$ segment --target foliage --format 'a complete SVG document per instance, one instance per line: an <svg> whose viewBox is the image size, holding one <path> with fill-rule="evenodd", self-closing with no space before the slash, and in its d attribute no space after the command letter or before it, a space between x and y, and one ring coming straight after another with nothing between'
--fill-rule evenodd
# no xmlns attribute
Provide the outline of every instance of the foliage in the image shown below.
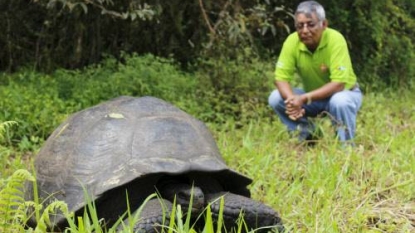
<svg viewBox="0 0 415 233"><path fill-rule="evenodd" d="M258 56L249 49L247 49L233 59L228 59L226 51L221 57L213 58L199 61L198 66L198 74L199 86L203 87L203 92L197 94L198 99L204 100L200 104L201 111L196 114L201 119L206 122L223 123L231 119L234 120L237 125L241 125L245 124L247 119L256 118L268 113L261 111L256 111L257 107L266 104L268 95L272 89L273 77L273 62L261 62Z"/></svg>
<svg viewBox="0 0 415 233"><path fill-rule="evenodd" d="M1 70L13 71L28 64L43 71L53 71L56 67L73 68L79 68L99 62L104 54L109 54L118 58L122 50L131 54L136 52L142 55L149 53L159 56L166 57L173 56L184 65L195 61L201 52L206 49L210 51L219 44L238 48L238 43L244 46L260 47L263 39L270 43L279 47L275 41L281 42L287 33L288 27L285 23L287 10L275 1L213 1L209 0L199 1L115 1L107 0L103 1L93 0L38 0L30 2L19 0L2 2L2 9L6 9L5 13L0 13L0 26L6 29L0 36L0 59L6 61L0 65Z"/></svg>
<svg viewBox="0 0 415 233"><path fill-rule="evenodd" d="M24 232L26 226L30 219L34 219L37 223L36 229L29 229L33 232L38 233L47 232L48 228L51 224L50 215L59 211L64 214L69 218L71 215L69 214L67 204L61 201L56 201L52 202L42 210L42 203L38 203L38 198L34 198L33 200L25 200L26 196L26 192L31 192L34 190L29 190L25 183L30 182L35 183L35 177L27 169L17 169L11 176L4 180L0 180L6 184L0 187L0 232ZM42 215L36 214L41 211L42 211ZM36 190L33 195L37 195Z"/></svg>
<svg viewBox="0 0 415 233"><path fill-rule="evenodd" d="M0 142L4 142L2 141L6 138L5 137L4 135L8 132L7 131L6 129L10 128L13 125L17 123L18 122L12 121L7 121L3 122L0 122Z"/></svg>
<svg viewBox="0 0 415 233"><path fill-rule="evenodd" d="M44 209L40 218L35 220L37 224L34 232L36 233L47 232L51 224L50 216L58 212L58 211L62 213L69 218L70 216L68 209L67 204L61 201L53 201Z"/></svg>
<svg viewBox="0 0 415 233"><path fill-rule="evenodd" d="M122 29L129 33L128 27L136 21L145 22L154 20L161 10L156 6L141 2L102 0L43 0L27 1L21 0L9 1L0 2L0 7L6 13L0 13L0 28L5 28L4 33L0 33L1 60L5 62L0 64L0 70L14 71L18 68L28 64L44 71L51 71L58 67L77 68L100 61L102 54L109 53L117 56L122 49L127 49L129 44L122 42L126 37ZM127 47L120 46L121 42Z"/></svg>
<svg viewBox="0 0 415 233"><path fill-rule="evenodd" d="M1 173L0 174L0 179L8 176L15 171L26 168L25 161L27 161L30 156L31 152L36 150L31 143L27 141L27 137L24 137L18 144L19 152L16 151L17 149L10 140L10 136L16 128L17 122L15 121L6 121L4 122L0 121L0 169ZM1 181L0 184L1 187Z"/></svg>
<svg viewBox="0 0 415 233"><path fill-rule="evenodd" d="M0 86L1 94L0 105L5 106L0 113L0 118L3 122L7 119L13 119L18 122L19 128L17 131L9 131L6 135L6 142L16 143L16 133L23 132L25 134L19 134L18 138L28 137L28 142L39 143L42 141L37 138L45 138L55 125L61 122L66 114L68 108L62 101L57 98L56 82L50 76L31 72L23 72L10 77L5 81L9 84Z"/></svg>
<svg viewBox="0 0 415 233"><path fill-rule="evenodd" d="M348 41L355 70L361 81L372 84L371 88L381 89L386 86L399 87L408 85L415 74L414 66L415 58L414 48L415 44L415 26L413 2L404 0L400 1L391 0L379 1L351 0L344 1L322 0L321 3L326 7L327 15L331 27L337 29L343 33Z"/></svg>
<svg viewBox="0 0 415 233"><path fill-rule="evenodd" d="M123 55L124 63L118 63L114 58L110 57L101 64L97 66L92 66L82 70L71 71L65 70L58 70L55 75L58 82L59 97L76 105L81 109L121 95L142 96L148 95L155 96L172 101L179 96L177 94L179 91L183 97L192 94L190 90L194 89L195 80L187 74L180 71L174 61L170 59L159 58L152 55L141 56L133 55Z"/></svg>
<svg viewBox="0 0 415 233"><path fill-rule="evenodd" d="M133 3L129 4L126 10L122 11L122 6L121 9L117 9L117 7L112 0L34 0L49 9L59 9L60 11L69 10L69 12L73 12L79 10L86 14L88 13L88 8L95 8L99 10L104 15L108 15L113 18L129 19L134 20L138 18L141 20L152 20L156 13L148 4Z"/></svg>
<svg viewBox="0 0 415 233"><path fill-rule="evenodd" d="M283 3L284 1L257 0L255 1L220 1L216 3L205 3L206 7L200 3L206 26L208 27L209 41L204 44L204 48L201 53L203 58L216 58L227 57L231 59L241 54L244 55L244 50L248 49L255 51L256 55L263 55L270 51L275 52L279 50L285 38L292 31L287 23L292 23L293 19L293 15L287 4ZM205 13L210 11L210 14Z"/></svg>
<svg viewBox="0 0 415 233"><path fill-rule="evenodd" d="M0 86L0 105L7 106L0 113L0 120L5 121L12 119L19 123L19 127L8 131L7 138L8 145L17 145L23 150L36 150L36 145L40 145L51 133L68 115L104 101L123 95L138 96L154 96L174 103L205 122L218 123L232 119L240 125L244 124L247 119L260 116L268 113L254 111L255 108L266 103L266 97L271 89L272 77L271 73L272 65L261 62L248 49L243 56L238 56L236 60L228 60L224 56L220 60L212 59L200 62L199 73L184 73L172 59L159 58L151 55L141 56L124 54L122 63L110 56L100 64L88 67L81 70L68 70L60 69L49 75L26 70L9 76L2 76L0 80L4 85Z"/></svg>
<svg viewBox="0 0 415 233"><path fill-rule="evenodd" d="M132 215L130 208L128 211L128 224L120 220L113 226L107 230L107 226L102 225L102 220L98 218L95 205L84 188L85 202L87 205L83 216L77 216L69 212L67 204L61 201L56 200L52 202L42 210L42 206L36 203L37 198L33 201L28 201L24 200L24 192L29 190L23 190L25 181L35 182L35 177L24 169L16 170L7 180L7 185L0 190L0 230L3 232L24 232L26 223L31 216L28 216L28 208L32 208L42 211L41 217L36 217L36 225L35 229L27 228L30 232L39 233L50 231L52 225L50 217L58 211L66 216L69 227L64 232L82 233L87 232L129 232L133 231L135 223L140 221L140 216L143 208L150 199L159 198L156 194L149 195L137 210ZM169 218L170 220L169 225L164 225L162 232L180 232L184 233L191 232L196 232L190 221L195 216L191 216L191 205L188 209L188 213L184 214L180 205L176 205L174 201L172 210L165 209L163 214L170 214ZM203 232L210 233L217 232L221 232L223 225L223 218L224 198L219 196L220 207L218 215L219 219L217 222L213 221L210 205L207 205L205 212L205 224L203 228ZM243 225L243 221L242 217L237 221L241 222L238 227L240 232ZM192 203L192 196L189 202ZM163 203L162 199L158 200ZM202 215L197 218L203 217Z"/></svg>
<svg viewBox="0 0 415 233"><path fill-rule="evenodd" d="M125 63L119 63L113 58L109 58L99 65L88 67L82 70L57 70L53 75L47 75L26 70L9 76L2 76L0 81L5 84L0 86L0 106L6 106L0 113L0 121L15 120L19 125L18 129L8 131L5 141L12 145L19 143L19 146L26 149L31 148L35 149L35 145L41 144L49 135L69 114L121 95L142 96L149 95L158 97L169 101L185 103L193 99L193 91L196 87L196 80L188 74L181 72L172 60L159 58L149 55L141 57L124 55Z"/></svg>
<svg viewBox="0 0 415 233"><path fill-rule="evenodd" d="M24 225L28 219L28 217L26 214L26 208L35 204L33 202L29 202L24 200L24 185L25 181L33 181L36 179L26 170L21 169L14 172L6 181L6 185L3 187L1 187L0 194L0 232L22 232Z"/></svg>
<svg viewBox="0 0 415 233"><path fill-rule="evenodd" d="M400 86L407 85L410 79L415 75L415 71L412 65L415 61L414 46L414 40L415 20L405 9L403 4L394 3L397 1L388 0L380 4L379 3L367 5L367 1L356 1L354 6L360 9L357 13L359 21L353 23L360 29L359 32L368 39L360 41L364 43L357 44L357 49L361 49L362 53L360 57L361 72L365 74L374 74L371 80L367 78L368 82L379 82L394 86ZM364 65L361 63L367 61Z"/></svg>
<svg viewBox="0 0 415 233"><path fill-rule="evenodd" d="M57 0L38 0L29 2L22 0L0 2L0 7L5 10L0 12L0 27L5 29L0 33L0 60L5 61L0 64L0 70L15 71L22 67L29 66L42 71L51 72L57 68L75 69L99 63L106 58L105 53L119 60L123 59L123 53L144 55L149 53L160 57L173 58L185 67L195 64L199 58L208 60L226 57L231 60L243 55L247 49L262 59L275 58L278 54L287 35L293 31L293 13L299 1L276 0L234 1L230 0L168 1ZM344 34L348 42L356 73L362 83L378 83L376 88L382 88L389 85L396 86L408 85L415 75L414 60L415 16L413 0L389 0L381 1L349 0L342 1L322 0L320 2L325 8L331 26Z"/></svg>

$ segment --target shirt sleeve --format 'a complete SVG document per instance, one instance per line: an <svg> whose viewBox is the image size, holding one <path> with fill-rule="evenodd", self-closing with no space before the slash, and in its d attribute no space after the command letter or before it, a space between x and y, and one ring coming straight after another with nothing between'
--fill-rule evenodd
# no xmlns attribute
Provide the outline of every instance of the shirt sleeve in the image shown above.
<svg viewBox="0 0 415 233"><path fill-rule="evenodd" d="M340 33L334 36L335 43L331 49L331 53L330 62L331 63L330 70L330 77L331 81L338 82L349 83L351 82L350 78L354 76L350 73L353 72L350 55L348 49L347 44L344 38Z"/></svg>
<svg viewBox="0 0 415 233"><path fill-rule="evenodd" d="M276 64L275 75L275 80L282 81L290 81L293 79L295 71L295 53L296 49L295 48L294 49L295 45L293 34L286 39L286 40L283 45L280 55Z"/></svg>

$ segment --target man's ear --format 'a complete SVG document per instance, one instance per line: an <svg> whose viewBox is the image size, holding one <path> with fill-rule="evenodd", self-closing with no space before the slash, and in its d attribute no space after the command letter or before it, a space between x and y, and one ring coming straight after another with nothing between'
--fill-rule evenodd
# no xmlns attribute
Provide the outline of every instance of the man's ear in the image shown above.
<svg viewBox="0 0 415 233"><path fill-rule="evenodd" d="M323 19L322 26L324 29L328 27L328 23L329 24L327 19L325 19L324 21Z"/></svg>

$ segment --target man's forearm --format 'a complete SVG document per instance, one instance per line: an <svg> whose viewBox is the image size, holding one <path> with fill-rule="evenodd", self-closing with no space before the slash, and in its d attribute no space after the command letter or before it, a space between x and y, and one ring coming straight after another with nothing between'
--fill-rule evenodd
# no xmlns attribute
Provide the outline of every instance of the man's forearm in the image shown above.
<svg viewBox="0 0 415 233"><path fill-rule="evenodd" d="M344 90L345 83L335 82L330 82L319 88L315 90L309 92L305 94L303 99L306 99L311 98L311 100L319 100L327 98L340 91Z"/></svg>
<svg viewBox="0 0 415 233"><path fill-rule="evenodd" d="M277 88L281 95L283 99L286 99L292 97L294 95L292 91L291 85L288 82L284 81L280 81L276 80L275 83L276 88Z"/></svg>

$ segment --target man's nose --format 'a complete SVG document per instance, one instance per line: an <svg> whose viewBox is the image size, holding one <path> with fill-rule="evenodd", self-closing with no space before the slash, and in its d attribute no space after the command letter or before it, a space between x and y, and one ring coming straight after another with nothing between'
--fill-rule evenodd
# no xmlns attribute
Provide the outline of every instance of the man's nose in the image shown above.
<svg viewBox="0 0 415 233"><path fill-rule="evenodd" d="M302 30L302 31L307 33L311 31L310 30L308 24L304 24Z"/></svg>

